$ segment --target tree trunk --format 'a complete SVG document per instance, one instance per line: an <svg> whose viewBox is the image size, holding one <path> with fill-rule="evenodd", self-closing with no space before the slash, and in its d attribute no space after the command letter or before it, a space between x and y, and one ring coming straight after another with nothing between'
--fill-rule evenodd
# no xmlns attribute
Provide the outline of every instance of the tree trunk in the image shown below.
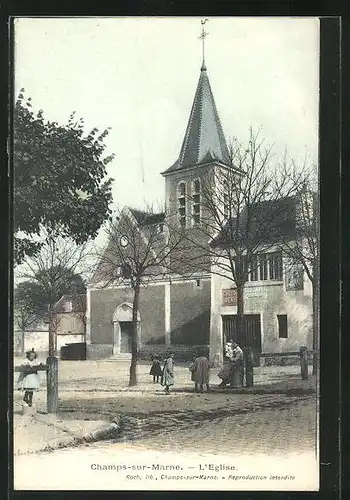
<svg viewBox="0 0 350 500"><path fill-rule="evenodd" d="M48 310L49 318L49 357L54 357L55 355L55 339L56 333L54 325L53 317L52 306L49 306L49 312Z"/></svg>
<svg viewBox="0 0 350 500"><path fill-rule="evenodd" d="M49 354L47 360L47 409L48 413L56 413L58 405L58 360L56 356L56 329L54 321L54 317L52 309L54 307L50 304L48 314L49 312Z"/></svg>
<svg viewBox="0 0 350 500"><path fill-rule="evenodd" d="M47 412L53 414L57 413L58 405L58 361L57 357L53 356L53 357L49 356L46 361L47 369Z"/></svg>
<svg viewBox="0 0 350 500"><path fill-rule="evenodd" d="M250 347L248 346L243 346L242 343L244 337L243 333L244 323L244 283L240 283L238 282L236 283L237 289L237 322L236 326L237 330L237 336L235 340L239 343L240 347Z"/></svg>
<svg viewBox="0 0 350 500"><path fill-rule="evenodd" d="M137 385L137 373L136 371L138 359L138 312L139 306L140 286L137 282L134 288L134 294L132 316L132 334L131 351L132 355L131 360L130 371L129 386L133 386Z"/></svg>

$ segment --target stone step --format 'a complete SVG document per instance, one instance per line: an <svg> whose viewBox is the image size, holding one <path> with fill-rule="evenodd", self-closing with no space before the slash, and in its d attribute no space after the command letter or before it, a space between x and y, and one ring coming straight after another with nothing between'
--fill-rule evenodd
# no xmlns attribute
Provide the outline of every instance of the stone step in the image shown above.
<svg viewBox="0 0 350 500"><path fill-rule="evenodd" d="M112 360L110 361L117 360L131 360L131 353L117 353L119 354L114 354L109 357L108 360Z"/></svg>

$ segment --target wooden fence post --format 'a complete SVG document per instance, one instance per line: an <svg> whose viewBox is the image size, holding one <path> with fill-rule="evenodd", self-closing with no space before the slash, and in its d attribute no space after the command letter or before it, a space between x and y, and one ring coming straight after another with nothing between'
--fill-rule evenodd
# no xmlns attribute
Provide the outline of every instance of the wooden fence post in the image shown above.
<svg viewBox="0 0 350 500"><path fill-rule="evenodd" d="M253 387L254 383L254 358L253 351L251 347L246 347L244 350L244 359L245 371L246 387Z"/></svg>
<svg viewBox="0 0 350 500"><path fill-rule="evenodd" d="M307 380L308 378L308 357L307 348L308 347L302 346L300 348L300 358L301 372L301 376L303 380Z"/></svg>
<svg viewBox="0 0 350 500"><path fill-rule="evenodd" d="M57 357L49 356L46 361L47 369L47 413L57 413L58 405L58 361Z"/></svg>

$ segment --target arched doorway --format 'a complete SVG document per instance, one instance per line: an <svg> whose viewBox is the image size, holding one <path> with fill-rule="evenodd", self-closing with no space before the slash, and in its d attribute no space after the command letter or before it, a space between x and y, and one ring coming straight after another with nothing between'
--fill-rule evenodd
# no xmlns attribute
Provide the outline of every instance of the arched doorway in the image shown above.
<svg viewBox="0 0 350 500"><path fill-rule="evenodd" d="M132 303L124 302L117 307L114 312L113 317L113 327L114 331L113 340L113 354L122 354L126 355L131 354L131 347L132 325ZM137 319L138 323L137 327L139 339L140 343L140 335L141 331L140 324L140 314L138 310Z"/></svg>

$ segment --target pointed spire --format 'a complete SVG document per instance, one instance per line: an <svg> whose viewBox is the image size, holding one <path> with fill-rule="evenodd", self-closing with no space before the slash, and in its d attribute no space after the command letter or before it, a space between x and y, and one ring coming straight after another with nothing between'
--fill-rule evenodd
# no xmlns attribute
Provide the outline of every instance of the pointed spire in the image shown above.
<svg viewBox="0 0 350 500"><path fill-rule="evenodd" d="M229 165L229 153L212 92L204 62L203 61L199 79L189 119L178 160L164 173L178 170L182 168L193 167L200 164L217 161L225 165Z"/></svg>
<svg viewBox="0 0 350 500"><path fill-rule="evenodd" d="M178 160L167 170L163 174L178 170L182 168L193 167L197 165L212 162L219 162L225 165L230 165L229 158L229 153L212 92L207 74L207 69L205 63L205 48L204 43L205 37L209 34L204 31L204 25L209 19L201 20L202 30L200 37L202 41L202 62L200 75L185 135Z"/></svg>

